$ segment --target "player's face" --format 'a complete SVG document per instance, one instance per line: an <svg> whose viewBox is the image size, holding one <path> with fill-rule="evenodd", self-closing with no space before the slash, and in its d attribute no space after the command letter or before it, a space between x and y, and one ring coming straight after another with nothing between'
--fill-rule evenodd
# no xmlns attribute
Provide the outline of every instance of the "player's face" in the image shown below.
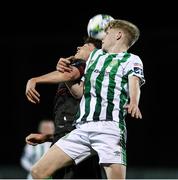
<svg viewBox="0 0 178 180"><path fill-rule="evenodd" d="M106 32L106 34L102 41L102 49L107 52L109 52L115 44L117 40L118 30L119 29L108 29Z"/></svg>
<svg viewBox="0 0 178 180"><path fill-rule="evenodd" d="M94 49L96 47L91 43L87 43L82 46L80 47L77 47L77 53L75 54L75 58L78 59L82 59L87 61L90 54Z"/></svg>

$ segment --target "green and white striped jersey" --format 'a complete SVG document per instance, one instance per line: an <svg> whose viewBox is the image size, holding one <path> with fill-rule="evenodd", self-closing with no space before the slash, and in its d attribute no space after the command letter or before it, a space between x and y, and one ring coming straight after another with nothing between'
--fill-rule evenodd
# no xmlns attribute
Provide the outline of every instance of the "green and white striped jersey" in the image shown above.
<svg viewBox="0 0 178 180"><path fill-rule="evenodd" d="M129 98L128 89L128 77L132 75L138 76L140 79L140 84L141 86L144 82L143 67L142 62L139 57L133 54L126 52L116 54L112 53L107 53L101 50L95 49L90 55L86 65L85 74L82 80L84 80L84 94L81 100L79 110L76 116L76 123L83 123L87 121L112 120L117 122L121 125L125 125L124 118L126 114L124 107L124 105L128 103Z"/></svg>

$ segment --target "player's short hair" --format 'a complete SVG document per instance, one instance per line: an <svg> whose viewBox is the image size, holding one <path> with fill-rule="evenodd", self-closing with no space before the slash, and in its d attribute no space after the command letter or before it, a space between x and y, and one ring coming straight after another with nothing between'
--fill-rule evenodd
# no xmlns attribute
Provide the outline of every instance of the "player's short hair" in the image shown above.
<svg viewBox="0 0 178 180"><path fill-rule="evenodd" d="M92 43L97 49L101 49L102 43L102 41L97 39L95 39L91 37L84 37L84 41L85 45L87 43Z"/></svg>
<svg viewBox="0 0 178 180"><path fill-rule="evenodd" d="M118 29L116 28L123 30L127 37L127 45L130 47L137 41L140 35L140 31L138 27L134 24L130 22L125 20L116 19L111 21L110 21L105 28L105 32L106 31L109 29Z"/></svg>

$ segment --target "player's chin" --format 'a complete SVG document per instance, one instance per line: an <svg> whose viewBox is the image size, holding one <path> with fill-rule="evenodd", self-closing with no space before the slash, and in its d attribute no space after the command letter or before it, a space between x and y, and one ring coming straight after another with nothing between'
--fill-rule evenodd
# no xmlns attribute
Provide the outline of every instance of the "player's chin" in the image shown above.
<svg viewBox="0 0 178 180"><path fill-rule="evenodd" d="M82 59L80 53L76 53L75 55L75 59Z"/></svg>

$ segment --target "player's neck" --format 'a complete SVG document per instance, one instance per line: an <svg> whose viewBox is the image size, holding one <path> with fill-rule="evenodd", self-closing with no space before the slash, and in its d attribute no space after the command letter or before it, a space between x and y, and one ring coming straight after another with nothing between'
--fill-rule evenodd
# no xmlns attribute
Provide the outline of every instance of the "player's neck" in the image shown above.
<svg viewBox="0 0 178 180"><path fill-rule="evenodd" d="M123 46L119 46L118 44L112 47L108 50L108 53L118 53L125 52L129 49L127 47L122 45Z"/></svg>

